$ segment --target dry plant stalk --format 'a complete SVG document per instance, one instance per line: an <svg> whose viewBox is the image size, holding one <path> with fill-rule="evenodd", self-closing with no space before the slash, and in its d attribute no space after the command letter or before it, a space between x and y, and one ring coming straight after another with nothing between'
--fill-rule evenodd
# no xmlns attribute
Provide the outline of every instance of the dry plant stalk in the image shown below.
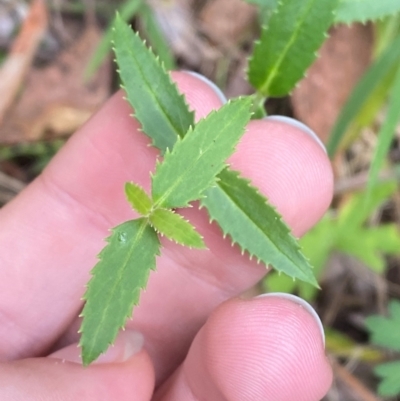
<svg viewBox="0 0 400 401"><path fill-rule="evenodd" d="M0 124L2 123L6 112L13 102L23 81L26 76L37 48L47 28L48 19L47 18L47 12L44 0L33 0L27 17L24 22L22 27L0 71L0 92L2 95L0 99Z"/></svg>

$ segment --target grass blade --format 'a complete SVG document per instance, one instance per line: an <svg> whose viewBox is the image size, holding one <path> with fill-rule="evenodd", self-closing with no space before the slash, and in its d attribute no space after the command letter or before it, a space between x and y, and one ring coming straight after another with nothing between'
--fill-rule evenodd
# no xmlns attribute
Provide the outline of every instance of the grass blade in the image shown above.
<svg viewBox="0 0 400 401"><path fill-rule="evenodd" d="M165 38L158 25L153 12L151 8L147 4L143 4L141 8L141 16L146 36L155 52L159 57L164 66L168 70L172 70L176 68L174 57L171 51L170 47Z"/></svg>
<svg viewBox="0 0 400 401"><path fill-rule="evenodd" d="M378 135L378 143L374 154L369 173L369 177L367 187L367 196L375 186L377 182L379 171L389 150L390 146L395 134L397 124L400 120L400 68L399 66L391 93L386 118Z"/></svg>
<svg viewBox="0 0 400 401"><path fill-rule="evenodd" d="M328 154L332 157L335 153L343 137L351 123L361 110L371 94L379 85L391 71L400 59L400 34L379 58L372 64L356 86L343 108L332 131L327 147Z"/></svg>
<svg viewBox="0 0 400 401"><path fill-rule="evenodd" d="M86 67L84 74L84 80L86 81L90 79L100 66L104 60L111 49L111 45L113 34L113 25L111 24L104 33L102 38L89 62ZM127 21L131 20L135 16L144 0L128 0L123 3L118 12L123 21Z"/></svg>

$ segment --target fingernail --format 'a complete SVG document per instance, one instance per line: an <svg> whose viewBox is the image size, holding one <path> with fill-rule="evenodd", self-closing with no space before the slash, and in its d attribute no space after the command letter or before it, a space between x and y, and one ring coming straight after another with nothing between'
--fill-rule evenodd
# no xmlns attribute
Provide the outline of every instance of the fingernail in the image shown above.
<svg viewBox="0 0 400 401"><path fill-rule="evenodd" d="M323 149L326 154L327 152L325 146L321 140L316 133L303 123L295 119L285 116L275 115L277 116L269 116L265 117L266 120L273 121L282 122L301 130L315 140L321 147Z"/></svg>
<svg viewBox="0 0 400 401"><path fill-rule="evenodd" d="M314 319L320 331L321 336L323 341L323 345L325 346L325 335L323 325L320 318L315 310L308 302L301 298L295 295L287 293L282 293L276 292L278 293L270 293L262 294L256 297L257 298L270 297L274 297L282 299L286 299L297 304L301 307L305 309Z"/></svg>
<svg viewBox="0 0 400 401"><path fill-rule="evenodd" d="M187 73L199 79L208 85L216 94L222 103L223 104L227 103L227 99L226 97L220 88L212 81L203 75L196 72L185 70L182 71L186 73Z"/></svg>
<svg viewBox="0 0 400 401"><path fill-rule="evenodd" d="M102 355L97 359L95 363L105 363L120 362L124 362L142 350L144 343L144 338L142 334L136 331L129 330L125 330L120 332L114 344L115 345L110 346L106 353Z"/></svg>
<svg viewBox="0 0 400 401"><path fill-rule="evenodd" d="M120 332L114 344L110 346L106 352L93 362L95 364L113 363L124 362L142 350L144 343L144 338L142 334L136 331L128 330ZM74 344L53 353L50 357L60 359L63 361L68 361L77 363L81 363L80 349Z"/></svg>

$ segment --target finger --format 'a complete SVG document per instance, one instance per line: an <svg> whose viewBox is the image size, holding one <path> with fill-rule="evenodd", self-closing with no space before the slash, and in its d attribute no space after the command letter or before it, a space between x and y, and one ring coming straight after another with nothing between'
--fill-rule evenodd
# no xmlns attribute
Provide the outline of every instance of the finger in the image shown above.
<svg viewBox="0 0 400 401"><path fill-rule="evenodd" d="M130 110L118 95L73 138L55 159L43 175L14 202L0 212L0 246L6 251L0 255L0 288L2 295L0 302L0 345L2 358L13 358L41 353L68 326L81 306L80 301L84 285L110 227L134 216L124 198L123 183L132 180L149 190L150 184L149 171L154 169L156 150L147 146L149 141L138 129L138 124L128 116ZM209 225L205 210L200 211L193 209L184 211L204 235L209 251L190 251L166 242L163 254L158 263L158 273L151 276L148 289L141 299L141 305L135 312L134 326L146 336L148 348L160 377L172 370L185 354L185 349L212 309L224 299L243 290L258 280L266 270L249 261L222 239L218 227ZM308 228L322 213L329 203L332 189L332 177L328 159L317 143L300 129L274 121L253 122L232 160L232 167L243 171L275 204L298 233ZM178 84L200 117L221 104L218 96L203 82L187 74L175 74ZM249 170L252 163L257 163L253 172ZM257 157L253 157L251 149L255 150ZM24 242L17 240L25 237Z"/></svg>
<svg viewBox="0 0 400 401"><path fill-rule="evenodd" d="M179 363L184 357L193 337L214 308L222 301L238 294L258 282L265 273L265 267L250 261L247 256L241 258L239 249L233 249L229 238L223 240L217 224L209 225L206 210L183 209L181 213L192 222L203 235L209 251L189 250L178 245L164 241L163 256L158 262L158 272L150 280L148 288L135 312L135 319L128 325L144 332L148 341L148 349L155 365L157 382L162 381ZM231 166L253 181L278 209L297 234L302 233L318 220L329 205L332 191L332 178L329 161L319 145L306 134L285 124L273 121L254 121L249 124L248 131L239 145L236 153L230 160ZM152 321L149 329L149 314Z"/></svg>
<svg viewBox="0 0 400 401"><path fill-rule="evenodd" d="M245 300L236 299L226 302L213 313L196 337L185 361L179 369L157 392L153 401L192 401L206 399L216 401L268 400L281 401L318 401L325 395L331 384L332 372L324 353L324 346L320 322L315 321L315 315L310 314L307 307L290 299L277 296Z"/></svg>
<svg viewBox="0 0 400 401"><path fill-rule="evenodd" d="M137 333L124 332L119 337L114 347L109 350L97 363L85 368L76 362L79 358L79 351L76 344L60 351L48 358L27 359L0 364L0 399L6 401L22 400L27 401L76 401L106 401L113 400L128 401L132 400L143 401L151 401L154 385L154 371L149 357L141 348L144 338Z"/></svg>

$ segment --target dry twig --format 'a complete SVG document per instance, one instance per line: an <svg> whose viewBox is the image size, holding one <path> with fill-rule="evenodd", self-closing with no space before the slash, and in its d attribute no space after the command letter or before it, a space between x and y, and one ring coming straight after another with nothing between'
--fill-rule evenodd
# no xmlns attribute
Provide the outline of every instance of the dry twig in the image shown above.
<svg viewBox="0 0 400 401"><path fill-rule="evenodd" d="M334 360L331 360L332 365L335 376L345 383L346 385L357 398L358 400L363 401L381 401L381 399L374 394L362 383L344 367Z"/></svg>
<svg viewBox="0 0 400 401"><path fill-rule="evenodd" d="M28 15L24 22L20 32L13 44L11 50L0 71L0 124L2 123L5 114L15 98L32 62L34 55L42 37L47 28L47 14L44 0L34 0L31 5Z"/></svg>

